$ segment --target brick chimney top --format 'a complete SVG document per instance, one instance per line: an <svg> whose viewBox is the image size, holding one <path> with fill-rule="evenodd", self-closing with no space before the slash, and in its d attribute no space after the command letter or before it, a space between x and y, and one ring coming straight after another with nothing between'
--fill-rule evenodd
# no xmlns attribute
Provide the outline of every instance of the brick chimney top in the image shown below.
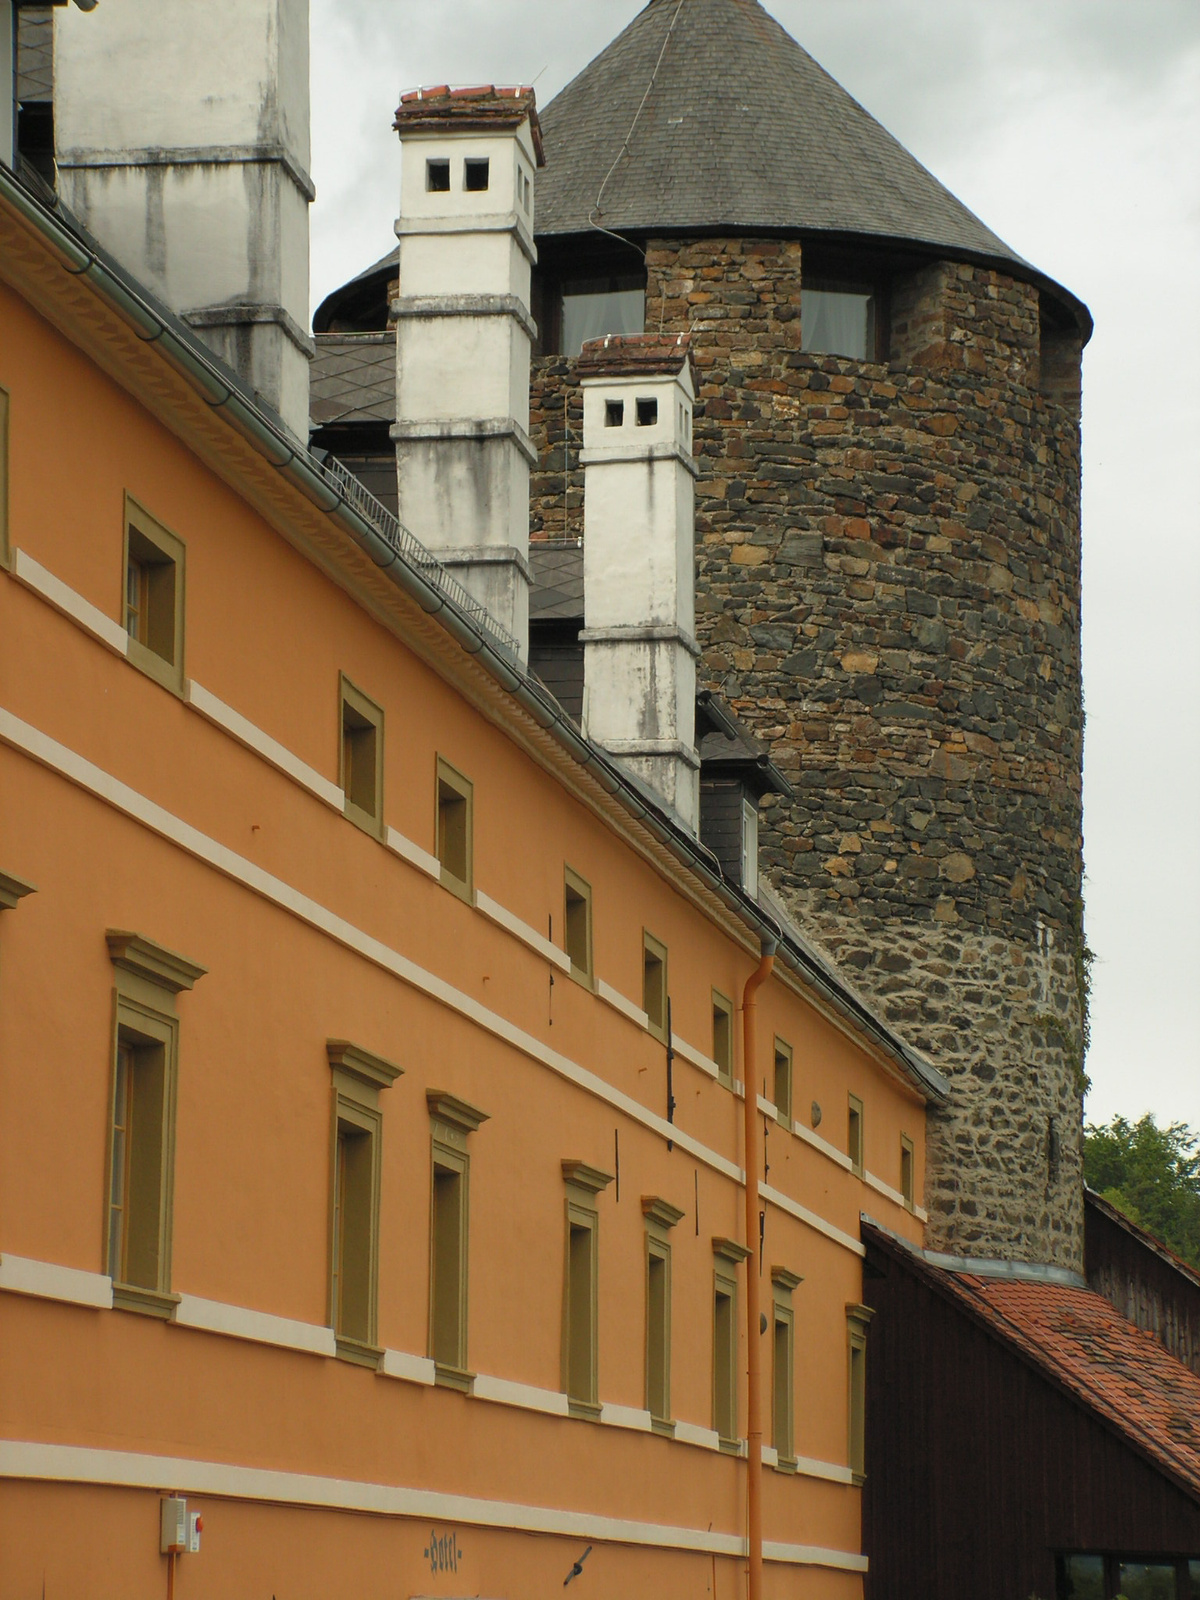
<svg viewBox="0 0 1200 1600"><path fill-rule="evenodd" d="M394 128L400 133L457 131L468 132L486 132L494 129L516 127L528 117L538 166L545 166L545 160L534 90L530 87L500 87L489 85L455 88L442 85L403 93L394 121Z"/></svg>
<svg viewBox="0 0 1200 1600"><path fill-rule="evenodd" d="M686 365L690 370L694 389L697 377L689 335L668 336L654 335L613 335L585 341L576 365L579 378L671 376L678 374Z"/></svg>

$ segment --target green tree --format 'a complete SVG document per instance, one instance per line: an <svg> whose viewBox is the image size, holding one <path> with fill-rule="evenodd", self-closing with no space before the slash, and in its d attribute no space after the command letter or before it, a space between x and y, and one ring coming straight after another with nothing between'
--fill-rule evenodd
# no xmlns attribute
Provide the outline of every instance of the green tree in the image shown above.
<svg viewBox="0 0 1200 1600"><path fill-rule="evenodd" d="M1084 1135L1084 1172L1086 1183L1195 1268L1200 1268L1200 1137L1181 1121L1160 1128L1151 1113L1132 1124L1119 1115L1106 1125L1087 1125Z"/></svg>

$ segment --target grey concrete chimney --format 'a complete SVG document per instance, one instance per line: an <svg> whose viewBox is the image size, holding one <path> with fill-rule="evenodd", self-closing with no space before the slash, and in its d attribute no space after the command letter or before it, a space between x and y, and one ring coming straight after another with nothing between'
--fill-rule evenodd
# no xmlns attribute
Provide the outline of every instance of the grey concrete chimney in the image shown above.
<svg viewBox="0 0 1200 1600"><path fill-rule="evenodd" d="M69 7L55 12L55 140L60 192L66 204L125 268L167 303L273 407L302 442L308 438L308 367L314 348L308 331L310 162L308 0L107 0L89 17Z"/></svg>
<svg viewBox="0 0 1200 1600"><path fill-rule="evenodd" d="M577 365L583 390L584 542L584 714L587 733L652 788L683 825L695 834L699 820L699 760L695 747L696 643L695 638L693 405L696 378L687 337L611 336L585 343Z"/></svg>
<svg viewBox="0 0 1200 1600"><path fill-rule="evenodd" d="M392 309L398 320L396 444L400 519L517 640L522 660L528 656L528 588L529 472L537 457L528 437L530 360L535 329L530 313L535 171L543 160L533 91L489 86L470 90L433 89L404 95L394 121L402 144L401 204L398 221L400 297Z"/></svg>

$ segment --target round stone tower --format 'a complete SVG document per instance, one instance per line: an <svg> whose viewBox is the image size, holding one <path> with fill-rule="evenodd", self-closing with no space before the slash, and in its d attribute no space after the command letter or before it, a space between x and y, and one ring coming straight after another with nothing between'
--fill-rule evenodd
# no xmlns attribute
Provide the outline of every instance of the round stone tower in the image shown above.
<svg viewBox="0 0 1200 1600"><path fill-rule="evenodd" d="M1077 299L1015 255L849 98L754 0L655 0L546 110L536 233L541 258L533 308L544 339L532 396L534 538L581 535L580 427L572 342L601 331L690 331L700 377L696 408L697 614L702 679L729 699L792 781L795 799L770 798L761 818L762 867L795 914L885 1014L952 1079L952 1103L930 1119L927 1193L931 1246L959 1254L1082 1265L1081 1104L1085 961L1082 943L1079 371L1091 319Z"/></svg>

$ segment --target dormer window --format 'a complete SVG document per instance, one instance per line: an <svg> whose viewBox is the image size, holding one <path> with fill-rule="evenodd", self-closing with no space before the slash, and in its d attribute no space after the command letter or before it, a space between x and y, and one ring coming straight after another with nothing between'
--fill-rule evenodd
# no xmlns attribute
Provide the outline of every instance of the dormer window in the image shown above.
<svg viewBox="0 0 1200 1600"><path fill-rule="evenodd" d="M802 288L801 307L802 347L805 352L829 354L862 361L876 359L876 296L870 285L819 283Z"/></svg>
<svg viewBox="0 0 1200 1600"><path fill-rule="evenodd" d="M469 158L464 161L464 189L469 192L481 192L489 189L489 158Z"/></svg>
<svg viewBox="0 0 1200 1600"><path fill-rule="evenodd" d="M428 192L450 192L450 163L448 159L439 158L426 160L426 187Z"/></svg>

